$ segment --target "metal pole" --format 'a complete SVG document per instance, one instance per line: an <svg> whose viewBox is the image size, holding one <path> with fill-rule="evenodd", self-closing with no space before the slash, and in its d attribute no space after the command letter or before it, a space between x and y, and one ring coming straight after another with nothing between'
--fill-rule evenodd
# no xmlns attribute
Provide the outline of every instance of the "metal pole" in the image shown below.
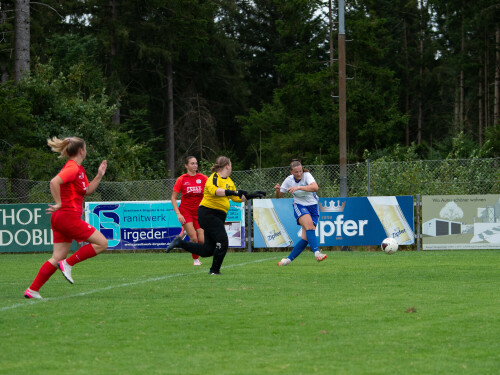
<svg viewBox="0 0 500 375"><path fill-rule="evenodd" d="M366 161L367 165L367 196L370 196L371 194L370 188L371 182L371 173L370 164L370 160L369 157Z"/></svg>
<svg viewBox="0 0 500 375"><path fill-rule="evenodd" d="M345 0L339 0L338 4L339 22L338 47L339 75L339 154L340 176L340 197L347 197L348 188L347 183L347 177L346 126L346 67L345 44L345 27L344 23L345 13ZM342 246L340 251L350 251L351 249L347 246Z"/></svg>
<svg viewBox="0 0 500 375"><path fill-rule="evenodd" d="M247 210L247 236L248 252L252 252L252 240L253 230L252 226L253 222L251 205L251 201L248 201L244 204L246 204Z"/></svg>
<svg viewBox="0 0 500 375"><path fill-rule="evenodd" d="M417 194L416 197L416 223L417 227L416 229L417 235L416 233L417 241L417 251L420 251L421 249L421 239L420 220L421 203L420 200L420 194Z"/></svg>
<svg viewBox="0 0 500 375"><path fill-rule="evenodd" d="M345 14L345 0L339 0L339 25L338 44L339 76L339 153L340 175L340 197L347 197L347 173L346 130L346 65L345 42L345 26L344 22Z"/></svg>

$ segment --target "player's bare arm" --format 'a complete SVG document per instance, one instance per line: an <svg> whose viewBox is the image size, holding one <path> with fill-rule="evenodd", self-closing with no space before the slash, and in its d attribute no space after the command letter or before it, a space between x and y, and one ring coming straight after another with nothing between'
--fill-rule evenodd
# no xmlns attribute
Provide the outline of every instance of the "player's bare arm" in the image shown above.
<svg viewBox="0 0 500 375"><path fill-rule="evenodd" d="M316 192L320 189L319 188L316 182L314 182L310 184L305 186L295 186L288 189L289 194L290 193L293 193L298 190L301 190L309 192Z"/></svg>
<svg viewBox="0 0 500 375"><path fill-rule="evenodd" d="M276 184L274 188L275 192L275 196L276 198L280 198L284 196L284 195L285 194L280 191L281 187L281 185L280 184Z"/></svg>

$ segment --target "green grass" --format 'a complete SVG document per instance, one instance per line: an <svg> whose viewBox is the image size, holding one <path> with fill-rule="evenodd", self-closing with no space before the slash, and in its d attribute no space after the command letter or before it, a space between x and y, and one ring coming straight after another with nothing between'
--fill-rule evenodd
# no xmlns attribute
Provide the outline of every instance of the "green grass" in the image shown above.
<svg viewBox="0 0 500 375"><path fill-rule="evenodd" d="M229 253L225 258L222 276L208 276L211 259L204 259L202 267L193 267L189 254L134 253L104 254L75 266L73 270L74 286L67 283L58 271L41 290L44 301L25 300L22 295L49 254L2 254L0 260L0 374L72 374L314 374L497 374L500 366L500 251L434 251L430 252L401 252L391 255L375 252L330 252L327 260L318 264L310 253L304 253L288 267L277 267L276 263L285 253Z"/></svg>

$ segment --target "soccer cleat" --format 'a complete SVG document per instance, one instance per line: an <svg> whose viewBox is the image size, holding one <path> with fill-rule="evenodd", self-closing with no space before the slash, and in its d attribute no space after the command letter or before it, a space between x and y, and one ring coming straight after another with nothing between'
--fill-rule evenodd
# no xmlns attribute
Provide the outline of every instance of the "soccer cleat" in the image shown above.
<svg viewBox="0 0 500 375"><path fill-rule="evenodd" d="M187 232L184 231L184 229L183 227L179 235L178 235L183 241L187 235Z"/></svg>
<svg viewBox="0 0 500 375"><path fill-rule="evenodd" d="M222 275L220 271L212 271L214 272L210 272L210 275Z"/></svg>
<svg viewBox="0 0 500 375"><path fill-rule="evenodd" d="M320 254L316 256L316 260L319 262L320 262L326 259L327 257L327 255L325 254Z"/></svg>
<svg viewBox="0 0 500 375"><path fill-rule="evenodd" d="M29 288L27 288L24 294L24 297L28 299L42 299L42 298L38 291L34 291Z"/></svg>
<svg viewBox="0 0 500 375"><path fill-rule="evenodd" d="M193 263L194 266L198 266L202 265L202 264L199 259L195 259Z"/></svg>
<svg viewBox="0 0 500 375"><path fill-rule="evenodd" d="M279 263L278 261L278 266L286 266L290 264L291 262L292 261L288 258L283 258Z"/></svg>
<svg viewBox="0 0 500 375"><path fill-rule="evenodd" d="M71 275L72 266L69 265L66 261L67 260L63 260L58 262L58 266L62 273L69 283L73 284L74 283Z"/></svg>
<svg viewBox="0 0 500 375"><path fill-rule="evenodd" d="M177 248L180 244L182 240L183 239L179 236L176 236L172 241L167 247L165 251L165 253L167 253L171 251L172 249Z"/></svg>

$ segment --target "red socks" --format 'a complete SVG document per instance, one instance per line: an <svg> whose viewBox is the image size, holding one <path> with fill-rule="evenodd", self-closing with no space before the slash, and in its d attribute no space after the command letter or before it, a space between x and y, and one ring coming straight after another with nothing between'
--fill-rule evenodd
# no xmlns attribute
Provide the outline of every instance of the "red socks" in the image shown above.
<svg viewBox="0 0 500 375"><path fill-rule="evenodd" d="M44 285L57 269L58 268L54 266L48 261L46 261L42 266L30 287L31 290L35 291L39 291L42 286Z"/></svg>
<svg viewBox="0 0 500 375"><path fill-rule="evenodd" d="M192 259L194 260L199 259L199 255L195 254L192 254ZM198 242L197 237L195 242Z"/></svg>
<svg viewBox="0 0 500 375"><path fill-rule="evenodd" d="M68 265L73 266L78 263L85 260L93 257L97 255L96 251L94 249L91 244L86 244L88 245L83 246L72 255L68 258L67 257L66 261Z"/></svg>
<svg viewBox="0 0 500 375"><path fill-rule="evenodd" d="M30 287L31 290L35 291L39 291L40 289L56 271L57 267L53 265L47 260L41 267L38 273ZM66 262L71 266L75 265L75 264L92 257L96 256L97 254L91 244L87 244L74 253L72 256L66 259Z"/></svg>

